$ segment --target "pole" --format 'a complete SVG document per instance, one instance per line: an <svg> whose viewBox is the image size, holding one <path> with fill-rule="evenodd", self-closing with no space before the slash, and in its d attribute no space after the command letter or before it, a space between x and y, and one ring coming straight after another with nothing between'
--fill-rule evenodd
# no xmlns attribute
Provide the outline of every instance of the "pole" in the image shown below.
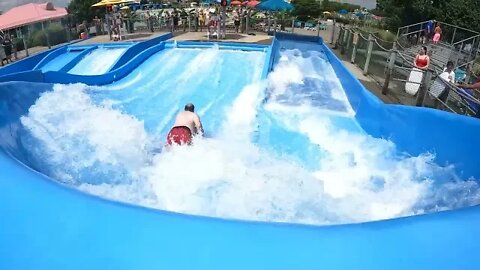
<svg viewBox="0 0 480 270"><path fill-rule="evenodd" d="M222 31L222 39L225 39L226 33L226 7L224 6L222 6L221 25L222 23L221 27Z"/></svg>
<svg viewBox="0 0 480 270"><path fill-rule="evenodd" d="M318 17L317 22L317 37L321 36L320 35L320 17Z"/></svg>
<svg viewBox="0 0 480 270"><path fill-rule="evenodd" d="M268 24L267 29L267 36L270 31L270 11L268 11L267 14L267 26Z"/></svg>
<svg viewBox="0 0 480 270"><path fill-rule="evenodd" d="M455 39L456 33L457 28L455 26L454 31L452 38L451 44L453 44Z"/></svg>
<svg viewBox="0 0 480 270"><path fill-rule="evenodd" d="M419 43L421 34L423 30L423 23L421 23L420 27L420 31L418 32L417 39L416 43L418 44Z"/></svg>
<svg viewBox="0 0 480 270"><path fill-rule="evenodd" d="M27 57L29 56L28 45L25 39L25 36L22 36L23 43L24 45L24 49Z"/></svg>
<svg viewBox="0 0 480 270"><path fill-rule="evenodd" d="M218 21L217 25L216 29L217 27L217 33L216 38L218 41L220 37L221 25L221 19L222 21L221 17Z"/></svg>
<svg viewBox="0 0 480 270"><path fill-rule="evenodd" d="M277 23L275 13L274 15L274 34L275 36L277 25Z"/></svg>
<svg viewBox="0 0 480 270"><path fill-rule="evenodd" d="M416 102L416 106L423 106L425 97L428 93L428 90L430 86L432 76L432 72L431 72L428 70L426 70L424 74L423 80L418 93L417 94Z"/></svg>
<svg viewBox="0 0 480 270"><path fill-rule="evenodd" d="M341 46L340 41L342 38L342 37L344 30L342 27L340 27L338 37L334 42L334 46L333 49L338 49L339 46Z"/></svg>
<svg viewBox="0 0 480 270"><path fill-rule="evenodd" d="M471 47L469 51L468 60L469 61L474 59L471 58L472 52L474 49L476 41L476 39L478 38L474 37L472 43L471 42Z"/></svg>
<svg viewBox="0 0 480 270"><path fill-rule="evenodd" d="M373 48L373 35L371 34L369 34L368 41L369 41L367 55L365 64L363 72L365 76L366 75L368 74L368 68L371 58L371 56Z"/></svg>
<svg viewBox="0 0 480 270"><path fill-rule="evenodd" d="M291 26L292 30L292 33L294 33L295 23L295 18L293 18L292 21L292 28Z"/></svg>
<svg viewBox="0 0 480 270"><path fill-rule="evenodd" d="M335 40L335 34L336 22L334 18L332 26L331 40L330 44L334 44Z"/></svg>
<svg viewBox="0 0 480 270"><path fill-rule="evenodd" d="M351 63L355 63L356 54L358 39L358 33L356 32L354 32L352 41L353 45L353 49L351 59Z"/></svg>
<svg viewBox="0 0 480 270"><path fill-rule="evenodd" d="M348 38L350 34L350 31L345 28L342 30L344 31L343 34L341 41L341 48L340 52L342 55L345 54L346 45L347 45L346 43Z"/></svg>
<svg viewBox="0 0 480 270"><path fill-rule="evenodd" d="M107 23L107 27L109 38L109 40L112 40L112 33L111 31L112 23L110 19L110 14L109 16L108 8L106 8L105 20Z"/></svg>
<svg viewBox="0 0 480 270"><path fill-rule="evenodd" d="M396 43L394 43L391 54L390 55L388 66L388 71L386 74L385 80L384 84L382 88L382 93L383 95L387 95L388 93L390 80L395 66L396 56Z"/></svg>
<svg viewBox="0 0 480 270"><path fill-rule="evenodd" d="M346 51L347 53L350 48L352 39L352 35L354 35L356 34L351 31L348 32L346 47Z"/></svg>
<svg viewBox="0 0 480 270"><path fill-rule="evenodd" d="M455 48L453 48L452 53L451 51L450 56L454 51L455 53L455 61L454 66L457 66L458 65L458 61L460 56L462 53L462 49L464 45L464 43L463 41L460 45L458 50Z"/></svg>
<svg viewBox="0 0 480 270"><path fill-rule="evenodd" d="M250 10L251 9L247 8L246 18L245 23L246 21L245 30L245 31L248 36L249 32L249 22Z"/></svg>
<svg viewBox="0 0 480 270"><path fill-rule="evenodd" d="M41 24L42 30L43 31L45 35L48 48L50 49L51 47L48 33L45 29L44 24L43 20Z"/></svg>

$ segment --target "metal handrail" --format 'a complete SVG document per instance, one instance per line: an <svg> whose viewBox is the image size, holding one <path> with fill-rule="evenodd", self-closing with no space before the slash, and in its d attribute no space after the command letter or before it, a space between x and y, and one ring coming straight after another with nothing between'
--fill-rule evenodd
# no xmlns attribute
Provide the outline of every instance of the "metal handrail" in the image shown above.
<svg viewBox="0 0 480 270"><path fill-rule="evenodd" d="M440 25L445 25L453 27L466 31L474 33L478 35L480 34L480 32L479 32L469 29L459 26L450 24L442 21L438 21L436 22L442 24ZM407 28L415 26L430 22L429 21L428 19L427 21L425 21L408 25L398 28L398 30Z"/></svg>
<svg viewBox="0 0 480 270"><path fill-rule="evenodd" d="M466 38L462 40L456 42L452 44L452 46L459 45L457 44L463 43L468 40L473 39L480 37L480 34L477 34L477 35L469 37L470 38Z"/></svg>
<svg viewBox="0 0 480 270"><path fill-rule="evenodd" d="M411 27L419 25L421 25L428 22L429 21L424 21L422 22L416 23L400 27L399 29L398 27L398 30Z"/></svg>
<svg viewBox="0 0 480 270"><path fill-rule="evenodd" d="M392 50L390 49L388 49L379 44L379 43L375 37L374 41L378 47L380 47L382 50L388 52Z"/></svg>
<svg viewBox="0 0 480 270"><path fill-rule="evenodd" d="M454 25L440 21L436 21L443 25L447 25L450 26L455 27L462 30L467 31L474 33L478 35L480 34L480 32L469 29L455 25Z"/></svg>
<svg viewBox="0 0 480 270"><path fill-rule="evenodd" d="M455 100L461 103L463 107L467 108L472 114L476 113L463 101L466 100L473 102L477 104L480 104L480 100L476 98L469 95L466 95L460 91L461 88L454 84L449 81L446 80L439 76L439 72L437 70L436 72L436 77L440 79L447 88L448 86L449 90L451 90L461 98L461 100L459 100L454 96L452 96ZM437 97L434 98L439 101L446 107L453 112L456 112L453 109L440 99Z"/></svg>

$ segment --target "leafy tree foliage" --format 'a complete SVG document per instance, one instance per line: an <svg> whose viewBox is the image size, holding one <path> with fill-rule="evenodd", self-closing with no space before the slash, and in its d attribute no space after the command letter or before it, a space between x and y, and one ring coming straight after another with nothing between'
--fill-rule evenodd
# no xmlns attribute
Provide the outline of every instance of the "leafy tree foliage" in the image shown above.
<svg viewBox="0 0 480 270"><path fill-rule="evenodd" d="M477 0L377 0L377 6L373 14L387 17L386 22L389 29L394 30L400 26L428 20L432 19L478 31L480 32L480 6Z"/></svg>
<svg viewBox="0 0 480 270"><path fill-rule="evenodd" d="M105 11L105 7L93 7L91 6L101 0L72 0L68 7L69 12L77 23L80 23L84 21L91 22L94 17L97 16L100 18L104 17Z"/></svg>
<svg viewBox="0 0 480 270"><path fill-rule="evenodd" d="M314 18L321 16L323 11L328 11L333 12L338 11L344 9L348 11L353 11L360 8L360 5L355 5L326 0L322 0L321 3L317 0L293 0L292 3L295 8L293 14L297 16L301 20L306 20Z"/></svg>
<svg viewBox="0 0 480 270"><path fill-rule="evenodd" d="M293 0L292 3L294 5L294 9L293 14L299 18L301 20L309 20L307 19L317 18L322 12L321 8L319 4L316 0Z"/></svg>
<svg viewBox="0 0 480 270"><path fill-rule="evenodd" d="M343 3L334 1L322 0L322 4L321 6L324 11L335 12L343 9L351 12L357 9L360 9L361 7L360 5L356 5L347 3Z"/></svg>

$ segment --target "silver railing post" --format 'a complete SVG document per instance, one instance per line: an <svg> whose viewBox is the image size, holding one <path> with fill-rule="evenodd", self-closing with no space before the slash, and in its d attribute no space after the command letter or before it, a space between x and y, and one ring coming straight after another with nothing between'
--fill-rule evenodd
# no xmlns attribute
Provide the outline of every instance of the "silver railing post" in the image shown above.
<svg viewBox="0 0 480 270"><path fill-rule="evenodd" d="M363 72L365 76L366 75L368 74L368 69L371 58L371 56L373 48L373 41L374 43L373 35L371 34L369 34L368 41L368 48L367 55Z"/></svg>
<svg viewBox="0 0 480 270"><path fill-rule="evenodd" d="M359 35L357 32L354 32L353 35L352 44L353 42L353 49L351 59L351 63L355 63L356 54L357 48L358 39Z"/></svg>
<svg viewBox="0 0 480 270"><path fill-rule="evenodd" d="M457 29L455 26L454 31L452 38L451 44L454 44L454 42L456 34Z"/></svg>

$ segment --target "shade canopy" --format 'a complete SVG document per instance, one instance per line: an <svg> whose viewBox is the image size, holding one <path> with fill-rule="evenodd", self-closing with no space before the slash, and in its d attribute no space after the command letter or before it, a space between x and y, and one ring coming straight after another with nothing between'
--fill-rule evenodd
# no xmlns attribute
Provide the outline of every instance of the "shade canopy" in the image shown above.
<svg viewBox="0 0 480 270"><path fill-rule="evenodd" d="M252 7L250 8L256 7L259 3L260 5L260 2L255 0L252 0L247 2L244 4L248 7Z"/></svg>
<svg viewBox="0 0 480 270"><path fill-rule="evenodd" d="M271 11L285 11L292 10L295 8L290 3L286 2L283 0L266 0L257 5L256 6L257 9Z"/></svg>
<svg viewBox="0 0 480 270"><path fill-rule="evenodd" d="M68 13L66 9L62 7L54 7L52 3L47 3L39 4L31 3L28 4L12 8L0 16L0 29L6 30L24 26L36 23L55 19L59 19L68 15Z"/></svg>
<svg viewBox="0 0 480 270"><path fill-rule="evenodd" d="M92 5L92 7L99 7L115 5L121 4L125 4L134 2L134 0L103 0L97 3Z"/></svg>

